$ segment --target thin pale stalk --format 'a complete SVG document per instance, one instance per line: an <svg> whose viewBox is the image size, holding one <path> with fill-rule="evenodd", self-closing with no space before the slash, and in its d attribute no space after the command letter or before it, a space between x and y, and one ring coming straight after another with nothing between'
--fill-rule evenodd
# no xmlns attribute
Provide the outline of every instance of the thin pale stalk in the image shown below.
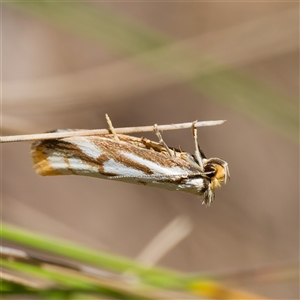
<svg viewBox="0 0 300 300"><path fill-rule="evenodd" d="M0 143L29 141L40 140L55 139L71 137L76 136L86 136L106 134L110 133L109 129L93 129L91 130L79 130L67 132L57 132L37 134L18 135L10 136L4 136L0 137ZM194 123L195 128L196 127L214 126L223 124L227 120L217 120L213 121L204 121L193 123L193 122L173 124L163 125L157 125L157 129L161 131L170 130L175 130L182 129L191 128ZM137 127L131 127L115 128L115 132L119 134L125 134L143 132L155 132L155 126L139 126Z"/></svg>

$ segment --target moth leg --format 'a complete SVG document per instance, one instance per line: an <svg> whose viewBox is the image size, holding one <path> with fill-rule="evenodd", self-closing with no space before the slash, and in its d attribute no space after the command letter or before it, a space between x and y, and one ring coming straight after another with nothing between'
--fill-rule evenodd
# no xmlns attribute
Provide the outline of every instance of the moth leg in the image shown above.
<svg viewBox="0 0 300 300"><path fill-rule="evenodd" d="M174 155L171 151L170 149L164 141L161 134L157 128L157 124L154 124L154 129L155 133L157 136L159 140L159 142L167 151L170 156L170 157L174 157Z"/></svg>
<svg viewBox="0 0 300 300"><path fill-rule="evenodd" d="M199 164L199 165L203 172L204 172L203 159L205 156L200 147L198 141L197 132L197 128L195 127L195 123L197 123L197 121L194 121L192 124L192 132L195 145L195 156Z"/></svg>
<svg viewBox="0 0 300 300"><path fill-rule="evenodd" d="M105 114L106 120L108 124L110 133L113 134L115 141L119 141L118 142L120 141L117 135L117 133L116 133L111 121L111 120L108 115L109 114Z"/></svg>

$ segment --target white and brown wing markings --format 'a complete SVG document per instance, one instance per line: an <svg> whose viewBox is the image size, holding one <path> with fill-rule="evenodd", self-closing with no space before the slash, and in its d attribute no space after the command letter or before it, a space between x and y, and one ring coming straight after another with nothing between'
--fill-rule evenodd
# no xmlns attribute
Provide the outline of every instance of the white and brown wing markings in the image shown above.
<svg viewBox="0 0 300 300"><path fill-rule="evenodd" d="M230 176L227 162L217 158L206 159L204 155L197 146L195 156L177 149L168 147L159 136L159 143L143 138L138 138L126 135L105 134L90 136L76 136L67 138L37 141L32 144L31 151L34 167L37 173L44 176L59 175L81 175L121 181L158 187L165 189L182 191L203 196L205 204L209 205L214 199L214 189L220 187ZM194 143L197 145L197 138Z"/></svg>
<svg viewBox="0 0 300 300"><path fill-rule="evenodd" d="M138 138L128 135L116 134L109 118L107 118L111 134L87 136L75 136L67 138L37 141L32 144L31 151L34 167L37 173L44 176L73 174L110 179L138 184L142 184L176 191L182 191L203 196L205 205L209 205L214 199L214 189L218 188L230 178L227 161L217 158L207 158L198 146L197 133L193 123L192 129L196 150L194 155L167 146L163 140L155 124L154 128L159 142L155 142L145 138ZM61 132L74 130L57 130Z"/></svg>
<svg viewBox="0 0 300 300"><path fill-rule="evenodd" d="M137 177L167 175L173 176L199 173L199 170L196 169L183 159L185 154L178 152L176 157L171 158L165 149L159 144L146 139L140 139L128 136L124 136L120 135L120 141L115 141L111 135L103 136L75 137L70 138L39 141L32 144L32 157L36 171L41 175L56 175L73 174L91 176L106 177L118 176L128 174L128 177Z"/></svg>

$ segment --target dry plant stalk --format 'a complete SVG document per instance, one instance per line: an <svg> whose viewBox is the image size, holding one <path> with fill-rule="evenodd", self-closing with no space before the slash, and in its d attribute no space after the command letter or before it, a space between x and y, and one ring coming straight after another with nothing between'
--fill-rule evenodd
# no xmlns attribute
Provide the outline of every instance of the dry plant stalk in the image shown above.
<svg viewBox="0 0 300 300"><path fill-rule="evenodd" d="M77 130L52 132L36 134L15 135L11 136L0 136L0 143L14 142L33 141L38 140L57 139L70 137L81 136L86 136L101 135L110 133L110 129L93 129L89 130ZM202 127L220 125L227 121L225 120L215 120L213 121L207 121L182 123L162 125L157 125L156 127L159 131L174 130L190 128L194 125L194 127ZM155 132L155 126L139 126L137 127L132 127L114 128L115 133L120 134L125 134L143 132Z"/></svg>

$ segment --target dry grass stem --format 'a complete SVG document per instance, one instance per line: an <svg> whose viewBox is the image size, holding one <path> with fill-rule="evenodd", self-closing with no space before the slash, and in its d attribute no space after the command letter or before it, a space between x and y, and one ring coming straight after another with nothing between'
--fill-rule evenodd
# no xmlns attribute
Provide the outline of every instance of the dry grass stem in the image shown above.
<svg viewBox="0 0 300 300"><path fill-rule="evenodd" d="M0 143L13 142L30 141L39 140L54 139L70 137L77 136L86 136L106 134L110 133L110 129L94 129L92 130L78 130L67 132L58 132L50 133L34 134L22 135L8 136L4 136L0 137ZM195 127L200 127L220 125L224 123L227 120L216 120L212 121L204 121L193 123L193 122L173 124L163 125L157 125L157 129L161 131L170 130L174 130L190 128L194 124ZM155 126L139 126L137 127L131 127L115 128L115 133L124 134L143 132L155 132Z"/></svg>
<svg viewBox="0 0 300 300"><path fill-rule="evenodd" d="M154 237L137 257L137 261L145 264L150 267L154 265L164 256L191 233L192 229L192 225L190 221L187 217L181 216L173 220L166 226Z"/></svg>

